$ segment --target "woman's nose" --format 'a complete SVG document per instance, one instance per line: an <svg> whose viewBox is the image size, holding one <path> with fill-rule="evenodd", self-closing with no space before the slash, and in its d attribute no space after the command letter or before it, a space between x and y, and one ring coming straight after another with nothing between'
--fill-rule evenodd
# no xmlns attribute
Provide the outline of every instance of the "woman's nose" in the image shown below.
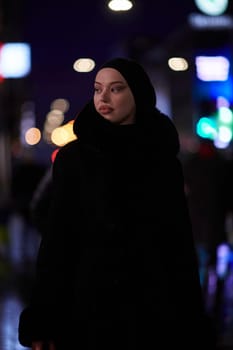
<svg viewBox="0 0 233 350"><path fill-rule="evenodd" d="M101 99L105 101L109 99L109 94L107 90L103 90L101 94Z"/></svg>

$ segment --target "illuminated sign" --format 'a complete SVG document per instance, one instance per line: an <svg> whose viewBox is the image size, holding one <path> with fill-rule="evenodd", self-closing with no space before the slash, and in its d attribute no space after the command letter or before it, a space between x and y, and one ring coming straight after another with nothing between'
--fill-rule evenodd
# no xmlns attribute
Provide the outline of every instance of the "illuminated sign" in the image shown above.
<svg viewBox="0 0 233 350"><path fill-rule="evenodd" d="M228 0L195 0L195 3L199 10L205 14L207 15L214 16L222 15L226 10L228 6Z"/></svg>
<svg viewBox="0 0 233 350"><path fill-rule="evenodd" d="M29 44L23 43L2 43L0 46L0 75L3 79L6 78L20 78L28 75L31 69L31 53Z"/></svg>
<svg viewBox="0 0 233 350"><path fill-rule="evenodd" d="M215 29L222 30L229 29L233 28L233 21L232 17L228 15L214 16L208 16L197 13L193 13L188 16L188 20L191 26L192 27L196 29L210 29L217 30Z"/></svg>
<svg viewBox="0 0 233 350"><path fill-rule="evenodd" d="M198 78L203 81L224 81L228 80L230 67L230 63L228 59L226 57L222 56L197 56L195 59L197 75Z"/></svg>

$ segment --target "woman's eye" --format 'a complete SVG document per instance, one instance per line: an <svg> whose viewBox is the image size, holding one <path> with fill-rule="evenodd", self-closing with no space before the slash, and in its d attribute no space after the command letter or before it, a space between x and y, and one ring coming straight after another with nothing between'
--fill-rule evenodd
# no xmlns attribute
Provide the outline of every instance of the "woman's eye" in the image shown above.
<svg viewBox="0 0 233 350"><path fill-rule="evenodd" d="M122 86L114 86L116 87L112 87L112 92L118 92L122 90L123 90L124 87Z"/></svg>
<svg viewBox="0 0 233 350"><path fill-rule="evenodd" d="M94 88L94 92L96 93L100 93L101 90L99 89L101 88L95 87Z"/></svg>

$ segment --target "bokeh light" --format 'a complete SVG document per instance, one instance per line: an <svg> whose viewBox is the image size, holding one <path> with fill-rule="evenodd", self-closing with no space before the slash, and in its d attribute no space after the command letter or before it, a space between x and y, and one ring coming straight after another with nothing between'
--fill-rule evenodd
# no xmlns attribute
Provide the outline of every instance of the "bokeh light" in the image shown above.
<svg viewBox="0 0 233 350"><path fill-rule="evenodd" d="M95 66L95 61L89 58L81 58L77 60L76 60L73 65L74 70L78 72L89 72L93 70Z"/></svg>
<svg viewBox="0 0 233 350"><path fill-rule="evenodd" d="M41 138L41 133L39 129L34 127L33 127L29 129L28 129L25 134L25 140L28 145L34 145L38 143L39 143L39 142Z"/></svg>

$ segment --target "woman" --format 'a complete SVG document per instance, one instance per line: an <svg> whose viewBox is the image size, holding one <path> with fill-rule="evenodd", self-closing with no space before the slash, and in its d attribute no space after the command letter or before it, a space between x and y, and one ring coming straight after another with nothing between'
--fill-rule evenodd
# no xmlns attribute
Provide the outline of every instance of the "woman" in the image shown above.
<svg viewBox="0 0 233 350"><path fill-rule="evenodd" d="M42 241L38 259L36 284L30 304L21 314L19 326L19 342L25 346L32 346L32 350L42 350L46 343L49 349L132 349L138 346L142 349L153 348L166 349L170 346L181 349L196 348L211 348L208 326L205 317L192 234L184 192L184 185L181 165L177 157L179 146L177 131L170 119L155 108L156 100L154 89L148 76L140 64L125 58L116 58L105 63L97 73L94 85L94 97L77 117L73 128L79 139L64 146L57 155L53 171L53 194L48 231Z"/></svg>

